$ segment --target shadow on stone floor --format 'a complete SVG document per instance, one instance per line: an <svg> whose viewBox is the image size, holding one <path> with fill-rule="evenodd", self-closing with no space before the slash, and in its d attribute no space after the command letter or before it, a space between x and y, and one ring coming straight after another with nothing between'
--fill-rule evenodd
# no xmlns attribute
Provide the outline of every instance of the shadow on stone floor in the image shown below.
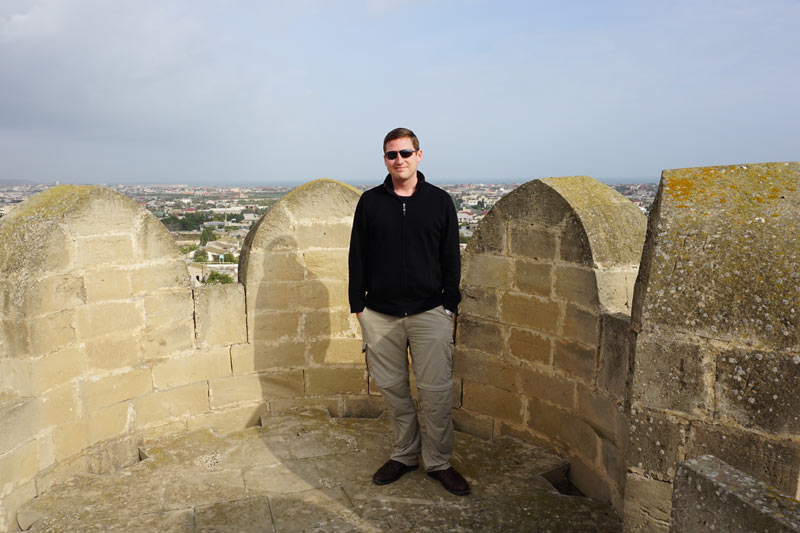
<svg viewBox="0 0 800 533"><path fill-rule="evenodd" d="M224 435L202 430L161 440L142 449L143 461L109 475L81 475L56 486L24 506L19 513L20 522L34 532L87 531L319 532L436 531L526 532L621 531L621 524L609 504L558 493L541 475L564 468L564 461L538 447L507 437L488 442L457 432L454 463L471 483L472 494L465 497L451 495L419 469L393 484L379 487L371 483L372 472L389 457L391 430L385 416L378 419L332 419L324 409L263 417L262 426Z"/></svg>

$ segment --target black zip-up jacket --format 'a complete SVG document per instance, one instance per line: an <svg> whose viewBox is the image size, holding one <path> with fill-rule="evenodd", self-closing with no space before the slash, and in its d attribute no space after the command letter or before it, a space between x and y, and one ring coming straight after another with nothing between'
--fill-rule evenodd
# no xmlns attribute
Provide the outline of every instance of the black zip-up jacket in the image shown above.
<svg viewBox="0 0 800 533"><path fill-rule="evenodd" d="M456 314L461 297L459 289L460 269L459 231L454 203L447 192L426 182L423 173L417 172L418 182L413 196L401 197L395 194L390 174L386 178L384 183L363 193L355 210L349 253L349 298L351 313L361 312L366 307L378 312L395 316L406 316L426 311L441 305Z"/></svg>

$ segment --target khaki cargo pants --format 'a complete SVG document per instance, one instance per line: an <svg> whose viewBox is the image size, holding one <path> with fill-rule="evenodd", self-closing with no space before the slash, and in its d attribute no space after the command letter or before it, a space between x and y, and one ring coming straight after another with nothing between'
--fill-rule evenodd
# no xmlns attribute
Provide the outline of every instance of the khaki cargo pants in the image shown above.
<svg viewBox="0 0 800 533"><path fill-rule="evenodd" d="M390 412L395 444L391 458L407 465L416 465L421 451L423 463L427 471L448 469L453 452L454 434L452 418L453 356L453 319L442 306L428 311L407 317L390 316L366 308L360 318L367 366L369 374L381 392ZM410 390L409 377L408 349L418 391L419 421Z"/></svg>

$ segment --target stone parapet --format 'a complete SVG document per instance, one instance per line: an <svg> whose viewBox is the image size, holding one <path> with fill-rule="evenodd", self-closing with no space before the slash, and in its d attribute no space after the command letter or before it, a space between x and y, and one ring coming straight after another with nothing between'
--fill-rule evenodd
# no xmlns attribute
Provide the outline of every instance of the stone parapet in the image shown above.
<svg viewBox="0 0 800 533"><path fill-rule="evenodd" d="M800 163L766 163L664 171L650 215L642 261L635 287L632 312L631 378L628 393L627 414L630 420L630 442L626 452L627 471L633 476L668 484L674 481L678 462L709 453L793 497L800 495L800 404L794 389L800 377L800 246L795 236L800 232ZM647 492L626 491L625 509L659 507Z"/></svg>
<svg viewBox="0 0 800 533"><path fill-rule="evenodd" d="M626 426L622 410L628 365L627 350L615 342L627 338L631 297L645 231L645 219L637 207L610 188L586 176L537 180L524 184L498 202L479 225L464 254L462 290L464 296L458 320L455 374L463 385L462 404L455 416L456 427L486 437L510 434L550 446L565 454L574 466L571 473L573 483L593 497L613 500L620 510L624 480L619 449Z"/></svg>
<svg viewBox="0 0 800 533"><path fill-rule="evenodd" d="M781 532L800 532L800 501L782 495L772 487L740 471L711 455L704 455L679 463L673 485L670 531L685 533L713 531L723 531L731 533L749 533L758 531Z"/></svg>

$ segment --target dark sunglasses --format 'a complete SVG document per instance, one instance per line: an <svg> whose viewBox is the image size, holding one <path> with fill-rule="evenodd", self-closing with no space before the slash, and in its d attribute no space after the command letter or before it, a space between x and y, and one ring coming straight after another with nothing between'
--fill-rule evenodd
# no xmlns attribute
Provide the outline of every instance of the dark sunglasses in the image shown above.
<svg viewBox="0 0 800 533"><path fill-rule="evenodd" d="M385 157L390 160L394 160L398 157L398 153L403 159L406 159L413 155L417 151L415 150L408 149L404 149L399 151L389 151L385 152Z"/></svg>

